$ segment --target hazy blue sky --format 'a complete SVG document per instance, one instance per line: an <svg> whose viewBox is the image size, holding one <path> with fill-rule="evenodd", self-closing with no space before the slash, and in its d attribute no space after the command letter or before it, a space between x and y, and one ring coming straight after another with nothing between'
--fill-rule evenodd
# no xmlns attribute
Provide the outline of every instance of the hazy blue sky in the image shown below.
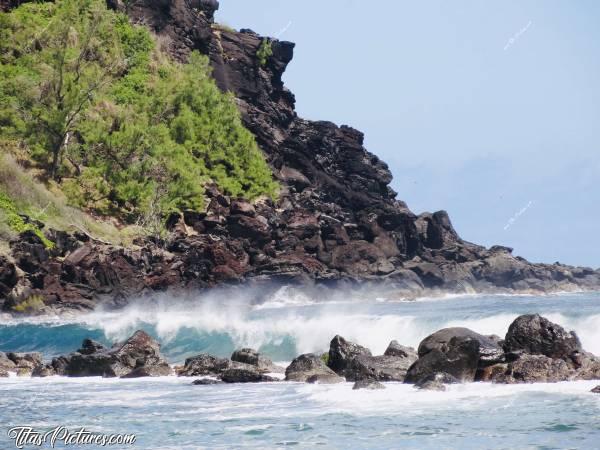
<svg viewBox="0 0 600 450"><path fill-rule="evenodd" d="M600 3L594 0L564 1L405 1L313 0L291 1L269 0L222 0L217 20L237 28L251 28L258 33L296 42L295 56L283 79L296 96L298 113L303 117L350 125L365 132L367 148L388 162L394 175L393 187L415 212L446 209L462 238L489 246L498 243L515 247L515 253L532 260L600 266L600 58Z"/></svg>

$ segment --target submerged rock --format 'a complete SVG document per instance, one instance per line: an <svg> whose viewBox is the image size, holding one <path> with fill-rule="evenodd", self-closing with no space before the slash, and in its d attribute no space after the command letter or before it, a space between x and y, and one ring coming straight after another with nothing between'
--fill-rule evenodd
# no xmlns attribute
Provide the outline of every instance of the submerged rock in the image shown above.
<svg viewBox="0 0 600 450"><path fill-rule="evenodd" d="M286 368L285 375L285 381L293 381L306 382L308 378L309 378L315 375L334 376L338 375L328 367L318 354L303 354L294 359L290 365Z"/></svg>
<svg viewBox="0 0 600 450"><path fill-rule="evenodd" d="M347 381L342 377L341 377L334 373L335 374L316 374L311 376L306 379L306 382L312 384L334 384L341 383Z"/></svg>
<svg viewBox="0 0 600 450"><path fill-rule="evenodd" d="M416 383L414 387L421 390L444 391L446 390L446 384L455 384L459 382L455 377L449 374L442 372L438 372L427 376L423 378Z"/></svg>
<svg viewBox="0 0 600 450"><path fill-rule="evenodd" d="M193 381L191 385L210 385L223 384L224 382L220 380L205 378L203 379L198 379Z"/></svg>
<svg viewBox="0 0 600 450"><path fill-rule="evenodd" d="M595 387L589 392L600 394L600 385L599 385Z"/></svg>
<svg viewBox="0 0 600 450"><path fill-rule="evenodd" d="M384 385L378 381L370 379L364 379L355 382L352 389L355 390L365 389L368 390L378 390L385 389Z"/></svg>
<svg viewBox="0 0 600 450"><path fill-rule="evenodd" d="M224 371L221 375L222 381L226 383L239 383L262 382L280 381L276 378L272 377L266 375L256 367L248 365L248 367L242 368L231 368Z"/></svg>

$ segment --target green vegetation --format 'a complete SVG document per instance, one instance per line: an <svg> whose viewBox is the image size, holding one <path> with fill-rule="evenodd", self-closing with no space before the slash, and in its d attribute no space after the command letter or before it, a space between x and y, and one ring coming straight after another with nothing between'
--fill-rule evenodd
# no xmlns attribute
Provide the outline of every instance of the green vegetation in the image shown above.
<svg viewBox="0 0 600 450"><path fill-rule="evenodd" d="M327 352L322 354L321 353L320 359L327 365L329 361L329 353Z"/></svg>
<svg viewBox="0 0 600 450"><path fill-rule="evenodd" d="M209 59L197 53L192 54L188 64L177 64L160 51L147 29L131 25L126 16L106 9L104 0L59 0L55 3L31 3L23 5L11 12L0 14L0 148L20 148L22 161L31 168L37 170L41 178L64 193L70 205L87 209L97 214L117 216L125 222L147 227L171 213L185 209L201 209L204 204L204 186L210 179L228 194L252 199L263 195L275 197L277 186L252 134L244 128L232 96L220 92L210 77ZM6 192L1 207L6 213L15 198ZM58 205L54 213L64 212L65 205ZM28 225L14 222L13 229Z"/></svg>
<svg viewBox="0 0 600 450"><path fill-rule="evenodd" d="M273 54L272 45L271 41L267 38L264 38L261 43L257 51L256 55L261 66L265 66L267 64L268 60Z"/></svg>
<svg viewBox="0 0 600 450"><path fill-rule="evenodd" d="M21 313L28 313L37 312L41 310L45 305L43 296L39 295L31 295L25 300L12 307L13 311Z"/></svg>
<svg viewBox="0 0 600 450"><path fill-rule="evenodd" d="M11 230L17 233L21 233L29 230L39 237L47 248L54 248L54 243L48 240L41 231L35 224L28 222L21 216L20 216L17 208L12 200L4 193L0 191L0 210L4 218L4 222L9 226Z"/></svg>

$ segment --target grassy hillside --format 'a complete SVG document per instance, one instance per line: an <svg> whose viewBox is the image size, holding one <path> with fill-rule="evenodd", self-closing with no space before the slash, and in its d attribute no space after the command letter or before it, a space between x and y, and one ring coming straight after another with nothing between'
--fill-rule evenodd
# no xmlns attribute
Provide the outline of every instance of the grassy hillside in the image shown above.
<svg viewBox="0 0 600 450"><path fill-rule="evenodd" d="M4 154L0 164L0 204L2 227L15 230L24 225L8 218L11 203L20 212L43 210L44 215L63 227L71 224L73 212L79 208L97 216L118 218L121 223L144 225L160 222L168 213L185 209L201 209L204 205L204 185L211 179L227 194L249 198L276 195L277 186L252 134L243 127L232 96L221 93L212 80L207 58L195 52L185 65L170 60L146 28L131 25L125 16L107 9L103 0L59 1L55 3L25 4L9 13L0 13L0 150ZM14 176L21 178L20 184L36 186L34 198L14 188ZM43 205L47 200L53 205L51 214ZM85 221L79 212L79 226Z"/></svg>

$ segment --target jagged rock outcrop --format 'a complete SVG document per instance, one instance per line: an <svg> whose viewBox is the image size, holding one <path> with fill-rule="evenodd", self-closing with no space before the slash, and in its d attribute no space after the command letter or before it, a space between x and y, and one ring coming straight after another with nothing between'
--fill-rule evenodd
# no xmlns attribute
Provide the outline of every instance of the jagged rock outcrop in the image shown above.
<svg viewBox="0 0 600 450"><path fill-rule="evenodd" d="M600 287L599 271L562 265L533 264L512 255L511 248L496 246L489 249L461 240L445 211L415 215L388 185L393 178L387 165L364 148L362 132L325 121L310 121L298 117L294 109L295 97L284 85L281 77L293 57L294 43L263 37L249 30L231 31L213 22L217 0L142 0L125 4L122 0L108 0L109 6L126 12L134 22L147 26L157 34L172 56L183 62L193 49L209 56L217 86L234 94L245 126L252 131L282 187L278 201L260 200L254 204L228 197L209 186L206 211L187 211L168 220L172 234L166 242L145 239L126 249L90 239L82 233L67 234L45 229L58 246L49 252L35 235L26 233L10 244L12 258L0 258L0 300L4 310L17 311L31 298L42 298L44 307L27 308L28 313L44 313L48 308L89 310L101 303L114 307L122 306L129 298L140 297L169 289L195 289L250 280L261 281L330 283L336 281L384 283L402 294L416 295L427 289L458 291L550 291ZM256 51L267 38L273 53L262 65ZM20 1L1 0L0 10L16 6Z"/></svg>
<svg viewBox="0 0 600 450"><path fill-rule="evenodd" d="M145 332L138 330L124 342L116 345L111 348L107 348L100 344L89 339L84 340L81 348L76 352L64 357L55 358L51 365L57 374L75 377L97 376L131 378L154 376L164 376L172 374L172 370L161 354L158 342Z"/></svg>

